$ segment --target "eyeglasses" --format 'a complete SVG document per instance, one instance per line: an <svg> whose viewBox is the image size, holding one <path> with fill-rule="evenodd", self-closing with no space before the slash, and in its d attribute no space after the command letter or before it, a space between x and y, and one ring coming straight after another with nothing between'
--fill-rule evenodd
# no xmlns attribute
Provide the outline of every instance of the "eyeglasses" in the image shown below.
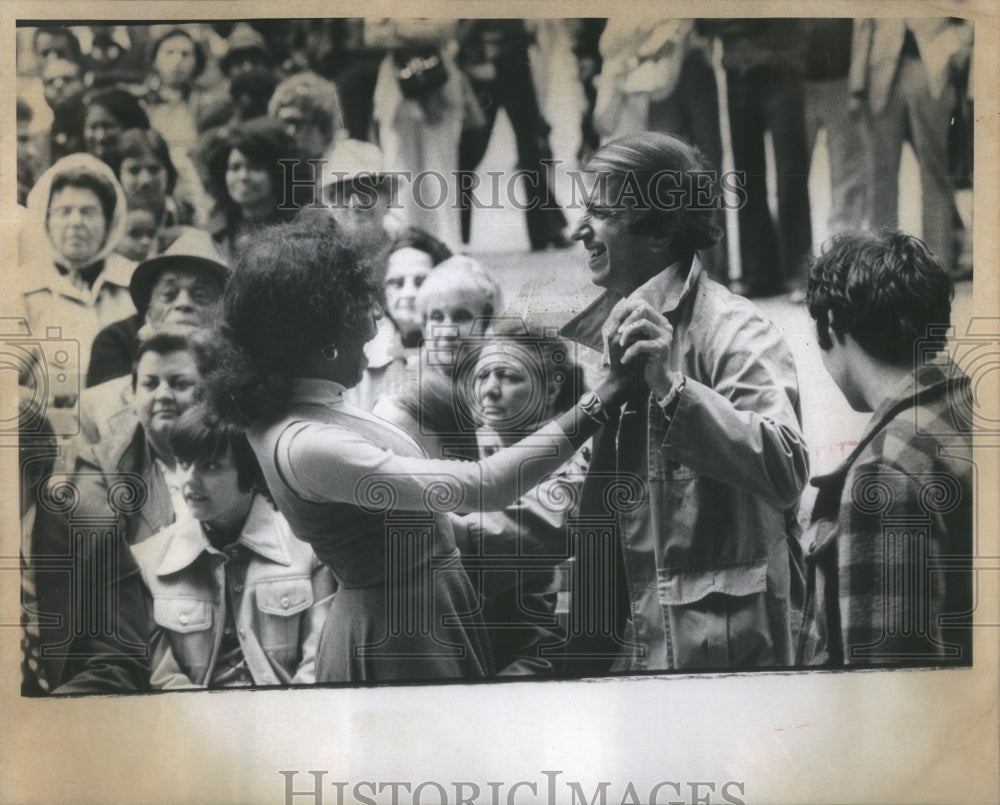
<svg viewBox="0 0 1000 805"><path fill-rule="evenodd" d="M219 297L219 293L208 286L195 286L185 288L190 299L199 306L207 306L215 303ZM177 286L170 286L154 291L151 297L152 301L161 304L170 304L175 301L181 289Z"/></svg>

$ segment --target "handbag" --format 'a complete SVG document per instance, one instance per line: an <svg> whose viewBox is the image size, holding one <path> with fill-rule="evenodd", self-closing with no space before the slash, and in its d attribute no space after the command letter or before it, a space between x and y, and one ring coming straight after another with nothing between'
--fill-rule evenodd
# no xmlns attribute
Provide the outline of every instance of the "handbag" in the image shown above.
<svg viewBox="0 0 1000 805"><path fill-rule="evenodd" d="M405 98L413 100L421 100L438 90L448 82L448 72L440 51L434 49L429 50L398 52L394 55L397 69L397 79L402 93Z"/></svg>
<svg viewBox="0 0 1000 805"><path fill-rule="evenodd" d="M688 41L693 30L693 22L682 20L670 20L657 26L639 48L637 54L628 62L620 87L626 94L647 93L652 101L660 101L671 95L676 88L688 49Z"/></svg>

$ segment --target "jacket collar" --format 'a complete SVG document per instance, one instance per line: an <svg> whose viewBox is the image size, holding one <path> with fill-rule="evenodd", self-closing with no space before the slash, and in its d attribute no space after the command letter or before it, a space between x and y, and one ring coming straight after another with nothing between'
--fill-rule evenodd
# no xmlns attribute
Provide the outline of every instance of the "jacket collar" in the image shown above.
<svg viewBox="0 0 1000 805"><path fill-rule="evenodd" d="M287 548L277 537L283 532L280 524L275 522L278 515L262 495L256 495L247 518L237 542L272 562L286 566L291 565L291 557ZM157 576L165 576L187 569L203 552L220 553L210 543L205 535L200 522L187 514L178 518L173 530L171 542L156 570Z"/></svg>
<svg viewBox="0 0 1000 805"><path fill-rule="evenodd" d="M149 466L152 461L152 457L146 442L144 430L139 422L133 422L133 427L129 429L111 429L99 445L107 459L102 463L106 466L113 466L120 470L127 472L133 472Z"/></svg>
<svg viewBox="0 0 1000 805"><path fill-rule="evenodd" d="M69 275L62 274L55 262L49 262L38 274L37 280L24 293L29 293L45 290L50 290L69 297L83 300L98 299L105 286L110 286L112 290L119 288L127 292L136 263L115 253L102 258L104 264L90 289L78 287L73 282Z"/></svg>
<svg viewBox="0 0 1000 805"><path fill-rule="evenodd" d="M692 292L702 272L702 268L699 258L695 255L689 272L684 276L680 271L681 263L677 262L660 272L630 294L628 298L644 300L665 315L674 312ZM612 291L606 291L560 330L561 335L594 350L603 352L602 328L615 304L624 297Z"/></svg>
<svg viewBox="0 0 1000 805"><path fill-rule="evenodd" d="M118 286L126 290L128 289L135 269L137 265L134 261L129 260L114 252L106 257L104 269L95 281L94 286L95 296L104 285L111 285Z"/></svg>
<svg viewBox="0 0 1000 805"><path fill-rule="evenodd" d="M818 487L827 486L845 476L858 457L877 434L893 419L908 408L927 404L931 401L947 395L958 387L969 383L969 379L959 367L947 356L939 356L917 368L914 373L908 374L874 412L857 445L835 470L812 479L811 484Z"/></svg>

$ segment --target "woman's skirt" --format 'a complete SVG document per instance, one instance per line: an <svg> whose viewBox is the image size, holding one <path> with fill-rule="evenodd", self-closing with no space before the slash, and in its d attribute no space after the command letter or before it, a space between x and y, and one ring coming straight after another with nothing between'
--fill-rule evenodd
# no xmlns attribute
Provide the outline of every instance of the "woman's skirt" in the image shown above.
<svg viewBox="0 0 1000 805"><path fill-rule="evenodd" d="M402 568L397 572L388 571L385 585L359 588L340 588L335 595L321 637L316 664L317 683L468 679L478 679L492 674L493 667L488 638L480 611L480 600L461 564L458 550L446 557L437 557L419 566Z"/></svg>

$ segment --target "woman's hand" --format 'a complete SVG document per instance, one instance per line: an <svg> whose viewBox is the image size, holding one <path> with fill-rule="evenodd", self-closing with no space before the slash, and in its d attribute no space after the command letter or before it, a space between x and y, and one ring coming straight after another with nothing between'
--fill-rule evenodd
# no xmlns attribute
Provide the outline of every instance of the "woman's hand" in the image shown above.
<svg viewBox="0 0 1000 805"><path fill-rule="evenodd" d="M605 355L607 360L594 390L606 408L619 406L633 389L637 387L641 381L641 362L635 361L627 364L624 360L626 350L618 336L610 337L605 331Z"/></svg>

